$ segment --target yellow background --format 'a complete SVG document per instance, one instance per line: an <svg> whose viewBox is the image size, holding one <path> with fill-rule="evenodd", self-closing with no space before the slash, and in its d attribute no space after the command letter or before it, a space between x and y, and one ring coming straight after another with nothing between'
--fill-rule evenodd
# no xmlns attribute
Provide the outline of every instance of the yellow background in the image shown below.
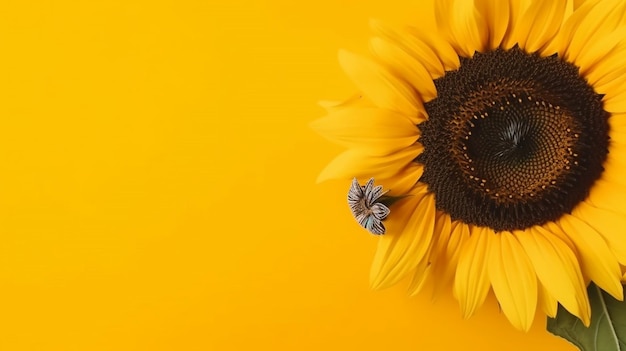
<svg viewBox="0 0 626 351"><path fill-rule="evenodd" d="M446 295L432 303L429 296L406 297L404 285L380 292L370 292L367 285L369 266L376 240L353 224L345 203L346 181L315 185L316 173L341 150L309 131L307 124L324 113L315 101L349 96L354 90L335 62L337 49L344 47L365 53L369 17L400 23L428 22L430 11L418 9L418 1L322 0L303 3L278 0L192 1L91 0L87 1L3 0L0 4L0 350L574 350L564 341L544 332L545 319L540 316L529 334L513 330L492 300L470 321L461 320L458 306Z"/></svg>

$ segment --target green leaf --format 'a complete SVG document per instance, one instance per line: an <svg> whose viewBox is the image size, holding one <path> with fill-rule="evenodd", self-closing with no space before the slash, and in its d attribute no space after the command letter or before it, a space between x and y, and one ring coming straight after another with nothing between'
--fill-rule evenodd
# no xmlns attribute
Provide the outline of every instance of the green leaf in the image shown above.
<svg viewBox="0 0 626 351"><path fill-rule="evenodd" d="M588 288L588 293L591 306L591 323L588 328L583 325L581 321L559 305L556 318L548 318L547 327L548 331L554 334L562 337L569 341L583 351L626 351L626 302L615 299L591 282Z"/></svg>

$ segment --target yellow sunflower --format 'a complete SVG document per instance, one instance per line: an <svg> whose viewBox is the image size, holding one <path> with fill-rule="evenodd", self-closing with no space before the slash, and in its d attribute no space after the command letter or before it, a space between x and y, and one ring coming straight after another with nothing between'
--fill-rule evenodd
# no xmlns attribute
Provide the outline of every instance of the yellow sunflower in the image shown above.
<svg viewBox="0 0 626 351"><path fill-rule="evenodd" d="M590 308L586 287L591 282L622 301L621 267L626 265L626 179L626 85L626 30L625 26L626 2L615 0L568 1L564 0L435 0L436 29L395 28L372 22L375 37L371 41L372 59L341 50L338 57L342 67L361 93L344 103L324 103L330 114L311 125L322 135L349 148L323 169L319 181L332 178L353 179L347 202L359 223L380 239L370 275L373 288L388 287L409 276L412 295L427 286L439 289L451 286L465 318L473 314L492 289L505 316L519 329L528 330L538 307L549 316L556 316L557 302L587 325L590 321Z"/></svg>

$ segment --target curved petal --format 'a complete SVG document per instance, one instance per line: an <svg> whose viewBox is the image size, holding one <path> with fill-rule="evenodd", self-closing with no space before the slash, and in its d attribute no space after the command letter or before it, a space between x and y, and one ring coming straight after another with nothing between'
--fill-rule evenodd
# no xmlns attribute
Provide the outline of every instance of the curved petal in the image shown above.
<svg viewBox="0 0 626 351"><path fill-rule="evenodd" d="M365 57L342 50L339 53L339 61L342 68L364 95L372 101L376 106L399 112L408 116L415 125L419 122L418 113L424 111L422 103L419 99L414 89L407 83L386 70L378 64Z"/></svg>
<svg viewBox="0 0 626 351"><path fill-rule="evenodd" d="M385 156L414 144L419 136L419 130L408 118L396 112L375 108L355 108L339 110L325 117L312 122L310 127L328 139L348 148L361 150L363 153L374 156Z"/></svg>
<svg viewBox="0 0 626 351"><path fill-rule="evenodd" d="M379 197L383 195L383 189L382 185L380 185L374 186L374 178L371 178L364 186L363 188L365 200L365 203L368 207L374 204Z"/></svg>
<svg viewBox="0 0 626 351"><path fill-rule="evenodd" d="M580 7L582 6L582 4L587 0L573 0L573 3L574 11Z"/></svg>
<svg viewBox="0 0 626 351"><path fill-rule="evenodd" d="M492 237L496 235L490 229L481 227L472 227L470 236L461 251L455 277L453 292L460 304L462 313L464 318L470 317L475 311L479 307L483 304L489 290L490 285L487 267Z"/></svg>
<svg viewBox="0 0 626 351"><path fill-rule="evenodd" d="M611 55L614 51L620 54L622 54L624 50L626 39L626 27L622 27L611 32L588 43L583 47L582 51L572 58L568 59L580 68L580 74L586 76L588 72L592 71L598 66L605 65L607 61L610 65ZM600 91L596 89L596 92L604 93Z"/></svg>
<svg viewBox="0 0 626 351"><path fill-rule="evenodd" d="M604 107L605 111L613 113L626 113L626 95L622 94L623 95L612 97L605 97L604 102Z"/></svg>
<svg viewBox="0 0 626 351"><path fill-rule="evenodd" d="M547 46L558 32L560 28L565 12L567 0L552 0L550 1L533 1L521 17L514 31L513 38L521 48L530 53L536 52Z"/></svg>
<svg viewBox="0 0 626 351"><path fill-rule="evenodd" d="M557 313L558 303L557 301L541 283L539 283L538 298L538 304L547 316L551 318L555 317Z"/></svg>
<svg viewBox="0 0 626 351"><path fill-rule="evenodd" d="M435 233L436 239L430 254L431 266L431 274L434 278L433 299L440 295L442 291L453 283L460 252L466 240L469 239L469 227L464 223L456 221L453 224L449 214L442 212L437 212L438 216L435 222Z"/></svg>
<svg viewBox="0 0 626 351"><path fill-rule="evenodd" d="M617 183L609 182L604 179L598 179L594 184L587 199L589 203L598 208L606 209L617 213L626 214L626 209L624 206L624 199L626 199L626 189L618 185Z"/></svg>
<svg viewBox="0 0 626 351"><path fill-rule="evenodd" d="M408 193L417 183L423 173L423 165L411 162L407 167L401 170L396 174L389 178L381 178L379 182L388 190L387 194L391 196L402 196Z"/></svg>
<svg viewBox="0 0 626 351"><path fill-rule="evenodd" d="M408 27L404 30L414 37L420 43L422 43L431 49L437 56L441 62L445 70L457 70L460 66L460 59L458 54L451 44L435 31L431 31L429 32L418 29L414 27Z"/></svg>
<svg viewBox="0 0 626 351"><path fill-rule="evenodd" d="M562 54L568 61L579 63L578 57L583 54L589 53L590 45L609 38L606 37L616 29L620 23L623 9L618 8L624 5L617 1L605 1L599 3L596 1L591 1L569 18L565 27L573 32L567 33L568 42L560 43L566 47ZM620 14L615 12L620 10ZM605 53L607 51L600 51Z"/></svg>
<svg viewBox="0 0 626 351"><path fill-rule="evenodd" d="M427 253L417 265L411 279L408 289L408 294L411 296L415 296L425 288L428 286L432 287L434 279L432 265L429 259L430 253Z"/></svg>
<svg viewBox="0 0 626 351"><path fill-rule="evenodd" d="M441 55L427 44L428 43L420 39L408 30L396 29L377 20L370 20L370 26L375 34L397 45L403 50L422 64L427 70L433 79L443 76L446 68L444 64L446 57L451 55ZM445 49L443 52L451 51L457 62L458 57L450 46L447 51ZM440 38L435 38L441 42L444 41ZM420 31L419 35L424 35ZM440 45L445 48L445 45Z"/></svg>
<svg viewBox="0 0 626 351"><path fill-rule="evenodd" d="M563 230L575 243L579 251L582 271L584 275L592 280L599 286L617 299L623 299L623 289L620 283L621 271L618 262L601 235L586 223L575 216L565 214L559 221L559 224Z"/></svg>
<svg viewBox="0 0 626 351"><path fill-rule="evenodd" d="M616 151L622 149L626 151L626 144L620 145L618 148L615 144L612 139L612 146L610 147L610 151L604 163L604 170L602 174L600 179L610 184L615 184L616 187L625 188L626 186L626 177L623 176L624 171L626 171L626 159L624 159L625 154Z"/></svg>
<svg viewBox="0 0 626 351"><path fill-rule="evenodd" d="M429 256L431 274L435 276L437 281L435 284L438 288L443 277L436 274L447 262L446 259L446 250L451 234L451 219L448 215L440 211L436 211L435 218L435 222L433 240L433 244L430 251Z"/></svg>
<svg viewBox="0 0 626 351"><path fill-rule="evenodd" d="M445 261L446 250L452 231L452 225L450 216L443 212L437 211L436 216L434 230L435 235L433 241L433 249L431 250L430 261L434 263Z"/></svg>
<svg viewBox="0 0 626 351"><path fill-rule="evenodd" d="M548 222L541 226L554 236L569 247L570 250L574 253L575 257L579 257L578 250L574 242L568 237L566 233L564 233L561 227L554 222Z"/></svg>
<svg viewBox="0 0 626 351"><path fill-rule="evenodd" d="M430 246L433 233L435 214L434 196L426 193L426 187L421 187L410 197L394 206L393 210L386 222L388 230L386 235L380 238L378 246L371 269L370 282L374 290L390 286L396 283L416 268L425 255Z"/></svg>
<svg viewBox="0 0 626 351"><path fill-rule="evenodd" d="M488 49L491 50L499 48L506 34L509 30L509 19L511 7L509 0L501 0L497 1L487 0L474 0L476 8L480 14L479 18L483 19L488 32Z"/></svg>
<svg viewBox="0 0 626 351"><path fill-rule="evenodd" d="M567 59L566 53L569 45L579 26L586 16L600 0L590 0L571 13L562 24L560 30L549 44L546 50L554 53L555 51L560 56Z"/></svg>
<svg viewBox="0 0 626 351"><path fill-rule="evenodd" d="M390 213L390 209L386 206L383 204L379 203L375 203L371 208L372 214L372 216L376 219L380 221L384 220L389 214Z"/></svg>
<svg viewBox="0 0 626 351"><path fill-rule="evenodd" d="M363 97L362 94L358 93L344 100L335 101L331 100L321 100L317 104L326 109L327 113L331 113L342 110L347 108L362 107L375 107L372 103Z"/></svg>
<svg viewBox="0 0 626 351"><path fill-rule="evenodd" d="M599 54L603 57L597 63L586 69L584 76L597 92L604 94L611 93L611 89L616 84L623 85L625 67L623 63L623 58L626 54L626 40L624 40L623 33L624 29L620 28L614 38L618 38L622 40L613 46L614 47L607 51L596 53L597 56Z"/></svg>
<svg viewBox="0 0 626 351"><path fill-rule="evenodd" d="M609 135L610 141L609 156L613 153L621 153L626 152L626 113L614 113L609 116L608 120L609 124ZM618 144L616 149L614 147L616 142Z"/></svg>
<svg viewBox="0 0 626 351"><path fill-rule="evenodd" d="M503 39L501 44L502 48L506 49L510 49L519 43L515 35L515 28L520 24L518 24L521 19L523 14L529 6L531 2L530 0L509 0L508 27L508 29Z"/></svg>
<svg viewBox="0 0 626 351"><path fill-rule="evenodd" d="M435 2L435 16L439 31L445 35L459 55L466 57L472 57L476 51L483 52L487 51L487 36L480 31L477 24L483 22L479 17L480 15L474 6L473 1L461 0L441 0Z"/></svg>
<svg viewBox="0 0 626 351"><path fill-rule="evenodd" d="M614 77L614 78L606 83L593 88L597 90L595 91L601 92L606 95L603 98L604 107L605 111L612 113L614 115L623 115L626 111L625 103L626 99L626 77L624 76ZM620 48L616 50L621 53L626 52L626 38L620 44ZM604 65L606 61L602 61L602 64L597 65L598 69ZM609 60L616 58L612 54Z"/></svg>
<svg viewBox="0 0 626 351"><path fill-rule="evenodd" d="M364 196L365 193L363 187L361 186L356 178L355 177L352 181L351 186L348 193L348 202L351 207L356 207L361 200ZM373 177L372 179L369 181L373 181Z"/></svg>
<svg viewBox="0 0 626 351"><path fill-rule="evenodd" d="M590 324L590 308L585 283L576 257L569 247L556 237L540 226L535 226L525 231L514 231L515 235L526 252L535 269L537 277L548 293L559 301L564 308L581 319L586 326Z"/></svg>
<svg viewBox="0 0 626 351"><path fill-rule="evenodd" d="M489 275L492 287L504 314L515 327L524 331L528 331L533 321L536 310L538 293L537 278L529 258L515 236L509 232L501 232L493 236L491 245L489 261Z"/></svg>
<svg viewBox="0 0 626 351"><path fill-rule="evenodd" d="M573 216L584 221L589 226L597 231L606 241L610 250L621 264L626 266L626 238L623 231L626 226L626 215L621 214L607 210L600 209L583 201L576 207L572 213ZM617 264L614 264L611 272L615 275Z"/></svg>
<svg viewBox="0 0 626 351"><path fill-rule="evenodd" d="M320 182L331 179L351 179L355 177L368 179L372 177L379 179L391 178L411 163L412 163L416 156L420 154L423 148L421 145L415 144L392 154L384 156L376 156L368 155L359 150L352 149L344 152L339 155L328 164L322 171L318 177L317 181Z"/></svg>
<svg viewBox="0 0 626 351"><path fill-rule="evenodd" d="M427 102L435 98L437 93L432 77L425 67L417 59L410 55L394 44L379 37L375 37L370 40L370 47L374 55L387 66L390 71L403 78L408 81L419 94L423 102Z"/></svg>
<svg viewBox="0 0 626 351"><path fill-rule="evenodd" d="M624 151L626 148L626 124L621 124L626 122L626 121L616 121L610 117L609 121L610 131L609 135L610 139L609 153L606 160L611 159L616 162L616 165L622 165L624 161L619 157L624 155ZM602 175L603 176L607 171L605 170ZM625 168L620 168L620 172Z"/></svg>

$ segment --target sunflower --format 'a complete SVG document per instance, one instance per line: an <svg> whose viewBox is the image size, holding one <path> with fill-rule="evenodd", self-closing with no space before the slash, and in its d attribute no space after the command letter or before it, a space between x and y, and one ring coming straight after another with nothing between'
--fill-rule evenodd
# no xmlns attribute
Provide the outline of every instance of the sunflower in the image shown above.
<svg viewBox="0 0 626 351"><path fill-rule="evenodd" d="M371 272L371 285L375 288L389 287L410 276L409 290L412 295L427 287L436 293L450 286L465 318L472 315L492 290L505 316L519 329L529 330L537 309L554 318L558 303L589 326L591 313L586 287L590 282L622 301L621 268L626 265L626 206L621 206L626 194L626 91L626 50L625 3L618 0L588 0L583 2L560 0L439 0L434 3L437 28L390 27L373 20L371 24L375 35L371 41L371 57L340 50L339 63L361 93L342 103L324 103L329 115L311 124L320 134L348 148L323 170L318 180L355 178L348 197L353 212L363 226L379 237ZM382 187L389 190L382 197Z"/></svg>

